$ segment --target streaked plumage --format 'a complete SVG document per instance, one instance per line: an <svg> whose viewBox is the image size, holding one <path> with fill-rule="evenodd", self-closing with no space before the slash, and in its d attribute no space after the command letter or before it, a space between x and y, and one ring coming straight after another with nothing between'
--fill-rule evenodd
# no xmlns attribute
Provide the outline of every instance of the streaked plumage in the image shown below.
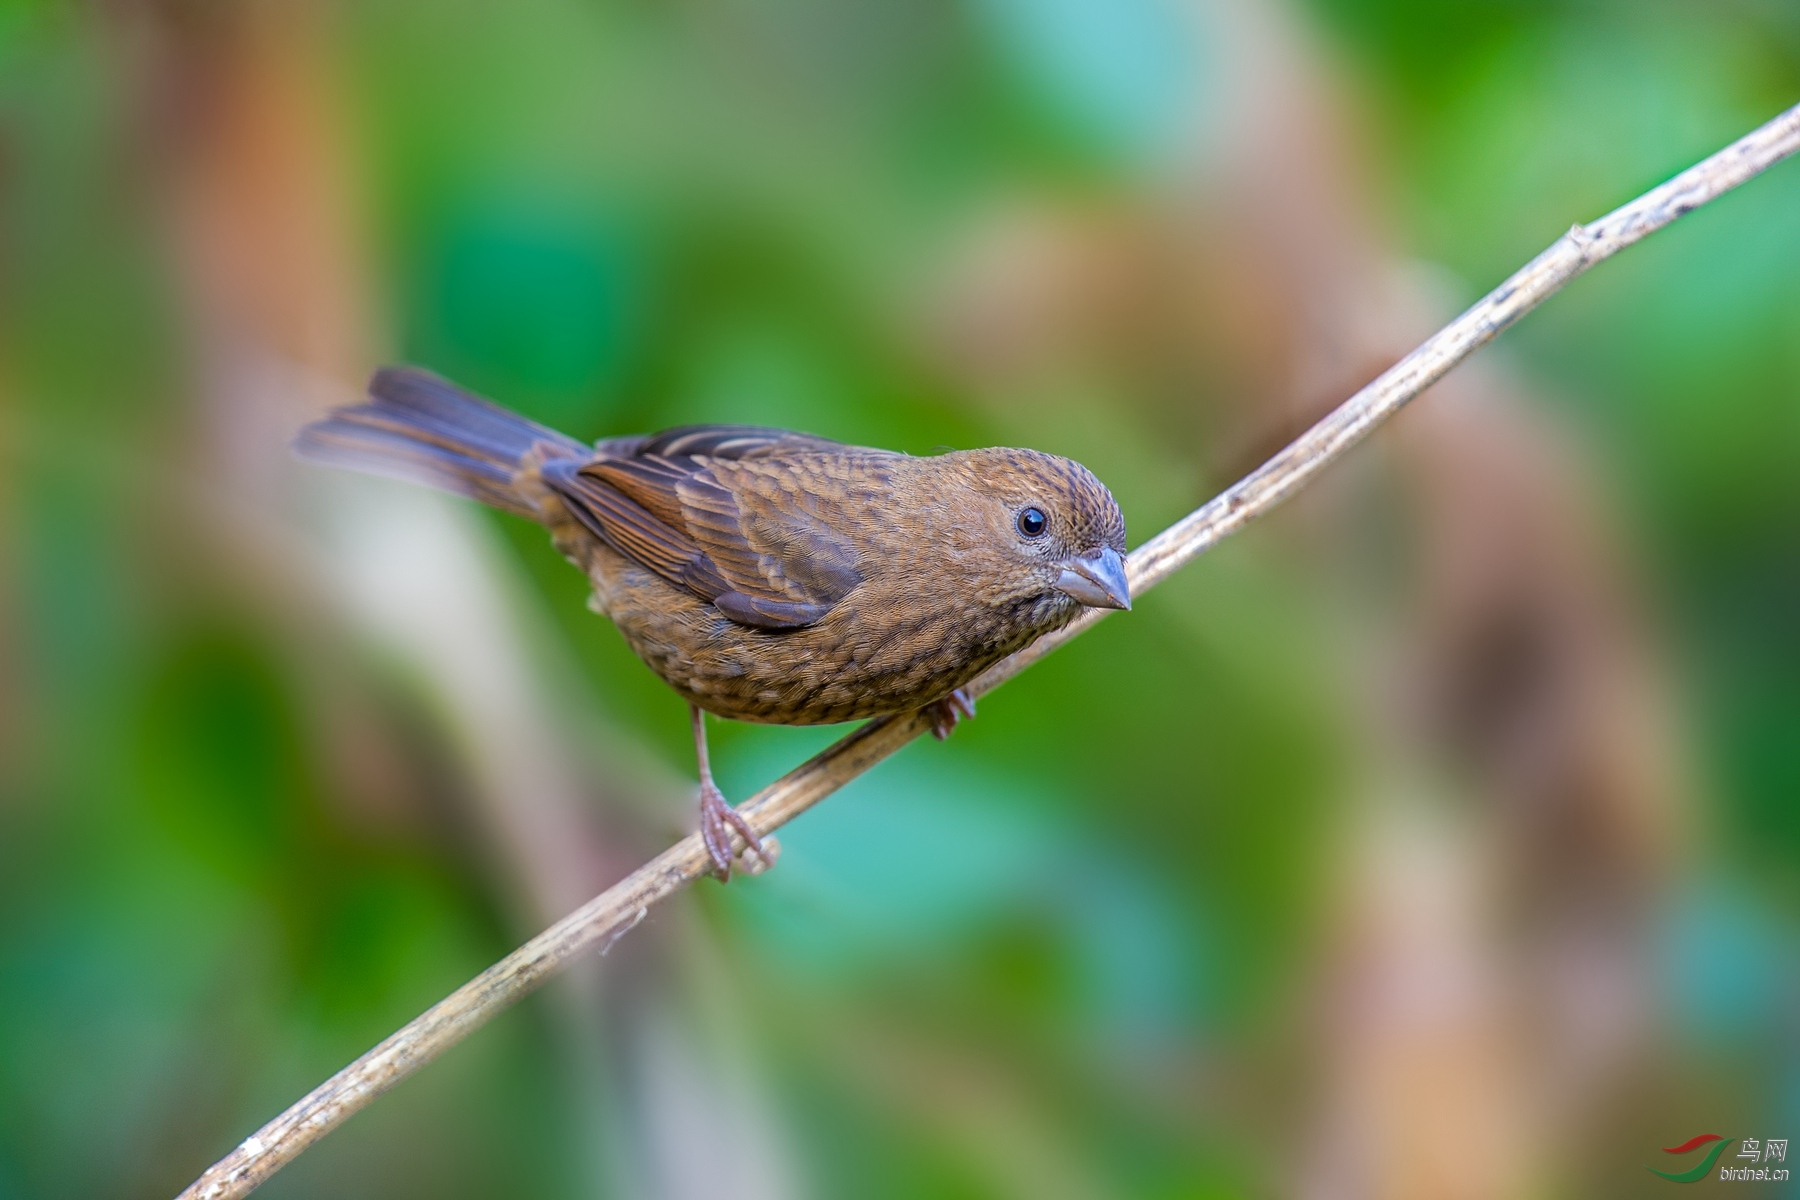
<svg viewBox="0 0 1800 1200"><path fill-rule="evenodd" d="M698 708L735 719L782 724L830 723L938 704L993 662L1071 620L1084 603L1126 607L1123 519L1108 490L1080 464L1033 450L998 448L916 457L757 426L697 426L585 445L499 408L421 370L392 367L375 375L367 403L338 411L303 431L297 448L307 457L435 484L540 522L594 586L594 602L654 671Z"/></svg>

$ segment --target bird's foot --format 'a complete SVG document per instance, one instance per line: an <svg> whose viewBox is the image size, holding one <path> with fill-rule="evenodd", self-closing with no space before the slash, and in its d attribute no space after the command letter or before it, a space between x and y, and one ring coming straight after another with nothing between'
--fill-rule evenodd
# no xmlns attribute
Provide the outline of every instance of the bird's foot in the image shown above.
<svg viewBox="0 0 1800 1200"><path fill-rule="evenodd" d="M702 784L700 796L699 830L714 867L712 874L722 882L729 882L734 858L733 830L745 841L745 855L754 854L759 861L753 865L746 856L743 863L746 873L758 874L774 865L777 851L773 838L759 838L744 817L733 807L716 786L708 782Z"/></svg>
<svg viewBox="0 0 1800 1200"><path fill-rule="evenodd" d="M959 688L926 708L932 722L932 731L935 737L941 741L947 738L962 718L973 718L976 713L975 703L965 690Z"/></svg>

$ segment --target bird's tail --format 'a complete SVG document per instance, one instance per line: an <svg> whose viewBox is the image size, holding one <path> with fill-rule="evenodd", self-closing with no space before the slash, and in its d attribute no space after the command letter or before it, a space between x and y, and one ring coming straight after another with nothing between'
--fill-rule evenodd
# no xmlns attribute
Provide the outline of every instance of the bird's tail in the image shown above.
<svg viewBox="0 0 1800 1200"><path fill-rule="evenodd" d="M369 385L367 403L336 409L329 416L302 429L294 448L302 458L443 488L534 520L540 519L538 507L515 483L526 457L535 447L552 457L591 453L585 445L500 407L429 372L410 367L389 367L376 372Z"/></svg>

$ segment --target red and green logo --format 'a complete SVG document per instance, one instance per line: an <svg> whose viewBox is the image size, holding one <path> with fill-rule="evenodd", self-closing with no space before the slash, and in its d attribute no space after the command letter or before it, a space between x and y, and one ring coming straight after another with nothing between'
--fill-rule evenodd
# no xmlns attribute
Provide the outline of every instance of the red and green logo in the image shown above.
<svg viewBox="0 0 1800 1200"><path fill-rule="evenodd" d="M1694 1166L1687 1170L1676 1172L1658 1170L1653 1167L1645 1167L1654 1174L1673 1182L1688 1183L1698 1181L1709 1173L1720 1155L1732 1139L1714 1134L1700 1134L1677 1146L1663 1148L1664 1153L1675 1155L1686 1155L1703 1146L1711 1145L1701 1160Z"/></svg>

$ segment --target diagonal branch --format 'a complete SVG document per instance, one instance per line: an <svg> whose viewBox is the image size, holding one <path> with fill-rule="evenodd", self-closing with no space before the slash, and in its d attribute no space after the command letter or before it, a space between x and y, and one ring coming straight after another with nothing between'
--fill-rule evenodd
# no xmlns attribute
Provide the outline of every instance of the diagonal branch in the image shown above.
<svg viewBox="0 0 1800 1200"><path fill-rule="evenodd" d="M1249 475L1130 554L1128 567L1133 597L1141 595L1230 534L1274 508L1482 345L1589 268L1800 150L1799 104L1723 150L1592 224L1574 227L1526 266ZM608 945L642 919L650 907L706 874L711 863L698 835L685 838L467 983L325 1082L247 1139L181 1194L178 1200L219 1200L242 1197L354 1113L585 953ZM759 833L785 824L930 728L930 718L917 711L870 721L751 798L740 810ZM1106 610L1088 610L1082 618L992 667L968 687L974 697L991 691L1106 616Z"/></svg>

